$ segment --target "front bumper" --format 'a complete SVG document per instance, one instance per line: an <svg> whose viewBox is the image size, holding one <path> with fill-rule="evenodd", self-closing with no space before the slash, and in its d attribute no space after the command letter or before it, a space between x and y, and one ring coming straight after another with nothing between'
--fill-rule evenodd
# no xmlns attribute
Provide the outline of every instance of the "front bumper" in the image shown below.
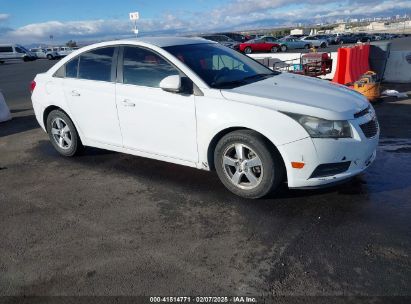
<svg viewBox="0 0 411 304"><path fill-rule="evenodd" d="M371 138L367 138L360 126L373 118L367 117L355 120L350 121L353 133L353 138L332 139L314 138L309 137L287 144L277 147L285 163L289 188L317 188L323 186L327 186L347 180L356 175L360 174L372 164L376 157L376 151L379 139L379 129L376 135ZM338 163L343 163L350 162L347 170L341 173L326 176L312 177L316 169L319 165ZM301 169L292 168L291 162L302 162L306 165Z"/></svg>

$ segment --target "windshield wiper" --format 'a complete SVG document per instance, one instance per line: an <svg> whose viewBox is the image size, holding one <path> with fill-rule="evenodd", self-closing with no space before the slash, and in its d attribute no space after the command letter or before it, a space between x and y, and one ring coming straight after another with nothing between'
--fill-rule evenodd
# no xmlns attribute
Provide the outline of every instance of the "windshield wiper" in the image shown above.
<svg viewBox="0 0 411 304"><path fill-rule="evenodd" d="M277 74L273 72L274 73L266 74L257 74L243 78L244 81L256 79L263 79L274 76L274 75L278 75Z"/></svg>
<svg viewBox="0 0 411 304"><path fill-rule="evenodd" d="M250 83L250 80L258 80L265 79L278 74L274 72L273 73L267 74L257 74L240 79L230 81L226 81L222 82L212 83L211 86L217 88L228 88L245 85Z"/></svg>
<svg viewBox="0 0 411 304"><path fill-rule="evenodd" d="M227 87L232 87L239 86L247 84L247 82L242 79L238 80L227 81L214 83L211 84L212 87L220 88Z"/></svg>

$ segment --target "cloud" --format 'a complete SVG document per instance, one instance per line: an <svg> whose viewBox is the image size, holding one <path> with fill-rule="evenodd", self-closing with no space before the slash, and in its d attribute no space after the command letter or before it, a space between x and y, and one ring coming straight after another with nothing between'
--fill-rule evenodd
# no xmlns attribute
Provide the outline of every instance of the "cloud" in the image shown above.
<svg viewBox="0 0 411 304"><path fill-rule="evenodd" d="M3 22L7 20L8 18L9 20L9 15L8 14L0 13L0 22Z"/></svg>
<svg viewBox="0 0 411 304"><path fill-rule="evenodd" d="M138 27L141 33L146 35L171 34L220 31L227 30L242 30L283 25L292 25L300 22L313 24L320 21L324 22L347 17L358 17L387 16L411 12L411 0L401 0L316 0L233 0L208 11L184 13L180 11L164 14L154 19L142 19L138 21ZM125 15L124 20L96 20L63 22L59 21L51 21L27 25L16 29L0 28L2 33L0 41L27 43L50 42L49 36L53 36L55 42L64 42L70 39L79 40L101 40L127 37L131 36L131 24ZM9 16L5 14L0 14L0 20L6 20Z"/></svg>

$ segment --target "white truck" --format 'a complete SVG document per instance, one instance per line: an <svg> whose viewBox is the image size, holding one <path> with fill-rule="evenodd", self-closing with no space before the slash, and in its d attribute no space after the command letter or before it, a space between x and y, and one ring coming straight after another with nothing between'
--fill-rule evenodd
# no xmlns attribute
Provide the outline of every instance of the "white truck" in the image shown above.
<svg viewBox="0 0 411 304"><path fill-rule="evenodd" d="M57 52L50 48L34 48L29 50L33 53L40 59L47 59L52 60L61 57Z"/></svg>

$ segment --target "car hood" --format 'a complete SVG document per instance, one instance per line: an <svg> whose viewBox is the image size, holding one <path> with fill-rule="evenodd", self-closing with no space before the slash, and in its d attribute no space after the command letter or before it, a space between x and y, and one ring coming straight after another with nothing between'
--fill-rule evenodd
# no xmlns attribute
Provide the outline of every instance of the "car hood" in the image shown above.
<svg viewBox="0 0 411 304"><path fill-rule="evenodd" d="M354 114L366 108L369 104L366 98L360 94L344 86L332 83L328 81L305 76L286 73L281 74L256 82L233 89L225 89L221 90L223 97L230 100L264 107L279 111L307 115L332 120L345 120L354 119Z"/></svg>

